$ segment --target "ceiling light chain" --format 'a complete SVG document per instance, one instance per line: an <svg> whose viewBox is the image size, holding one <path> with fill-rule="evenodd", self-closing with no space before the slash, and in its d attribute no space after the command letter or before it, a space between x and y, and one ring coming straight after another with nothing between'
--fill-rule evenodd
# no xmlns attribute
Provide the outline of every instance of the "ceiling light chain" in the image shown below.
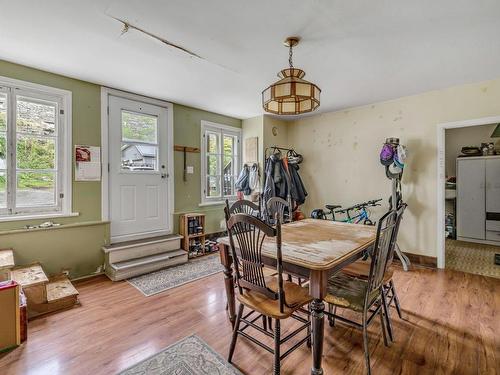
<svg viewBox="0 0 500 375"><path fill-rule="evenodd" d="M289 67L292 68L293 68L293 63L292 59L293 55L293 47L292 43L290 43L289 48Z"/></svg>

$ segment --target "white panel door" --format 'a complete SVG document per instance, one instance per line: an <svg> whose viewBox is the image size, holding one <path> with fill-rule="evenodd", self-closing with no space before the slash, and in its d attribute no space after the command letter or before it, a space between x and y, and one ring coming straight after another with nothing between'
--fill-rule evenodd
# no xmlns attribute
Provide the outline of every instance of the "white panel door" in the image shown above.
<svg viewBox="0 0 500 375"><path fill-rule="evenodd" d="M500 158L494 158L490 159L486 159L486 211L492 213L500 213Z"/></svg>
<svg viewBox="0 0 500 375"><path fill-rule="evenodd" d="M128 240L144 238L166 234L170 232L168 197L168 175L167 171L168 155L168 127L173 125L168 123L167 108L113 96L109 96L109 196L111 227L111 242L120 242Z"/></svg>
<svg viewBox="0 0 500 375"><path fill-rule="evenodd" d="M457 236L478 239L485 239L485 159L468 159L464 158L457 161Z"/></svg>

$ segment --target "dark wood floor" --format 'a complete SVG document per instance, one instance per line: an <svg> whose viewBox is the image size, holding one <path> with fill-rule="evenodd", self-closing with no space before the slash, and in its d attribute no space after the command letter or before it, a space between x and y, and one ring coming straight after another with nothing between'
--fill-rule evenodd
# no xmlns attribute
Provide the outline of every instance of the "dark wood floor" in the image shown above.
<svg viewBox="0 0 500 375"><path fill-rule="evenodd" d="M225 300L222 275L215 275L151 297L145 297L126 282L111 283L105 276L77 284L82 306L38 319L29 323L29 340L19 348L0 357L0 374L46 375L71 374L114 374L159 351L163 348L188 335L197 334L219 353L226 356L230 337L230 326L225 314ZM452 271L440 271L421 269L410 272L396 271L395 280L404 310L405 320L398 319L392 308L396 341L389 349L382 344L378 319L371 327L370 342L373 374L495 374L500 368L500 317L498 310L500 303L500 280ZM361 333L338 325L334 328L326 327L326 342L323 361L326 374L364 374ZM272 356L242 338L237 345L234 362L245 374L270 374L272 366ZM309 374L310 353L305 346L283 361L283 374Z"/></svg>

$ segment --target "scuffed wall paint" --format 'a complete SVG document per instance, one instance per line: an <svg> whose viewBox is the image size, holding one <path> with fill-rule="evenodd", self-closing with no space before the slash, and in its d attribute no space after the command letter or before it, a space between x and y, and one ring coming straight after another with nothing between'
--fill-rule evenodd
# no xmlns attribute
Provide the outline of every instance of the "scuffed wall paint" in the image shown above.
<svg viewBox="0 0 500 375"><path fill-rule="evenodd" d="M288 143L301 150L304 156L304 163L300 171L309 193L304 209L307 215L313 208L322 207L327 203L337 203L345 206L369 199L384 198L384 206L372 212L377 219L387 208L387 200L391 191L391 183L379 161L380 148L387 137L399 137L402 143L408 145L409 155L403 181L403 196L409 205L400 233L400 245L404 251L436 257L436 236L437 232L436 209L436 187L437 133L436 126L440 123L500 115L500 79L491 81L454 87L341 111L301 118L288 124Z"/></svg>

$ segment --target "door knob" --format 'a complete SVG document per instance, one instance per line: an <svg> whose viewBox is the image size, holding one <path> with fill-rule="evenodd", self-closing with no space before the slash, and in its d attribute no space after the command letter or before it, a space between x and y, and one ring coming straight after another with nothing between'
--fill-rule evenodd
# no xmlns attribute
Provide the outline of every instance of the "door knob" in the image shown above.
<svg viewBox="0 0 500 375"><path fill-rule="evenodd" d="M162 178L164 179L168 177L168 174L166 173L162 173L161 175L161 179Z"/></svg>

